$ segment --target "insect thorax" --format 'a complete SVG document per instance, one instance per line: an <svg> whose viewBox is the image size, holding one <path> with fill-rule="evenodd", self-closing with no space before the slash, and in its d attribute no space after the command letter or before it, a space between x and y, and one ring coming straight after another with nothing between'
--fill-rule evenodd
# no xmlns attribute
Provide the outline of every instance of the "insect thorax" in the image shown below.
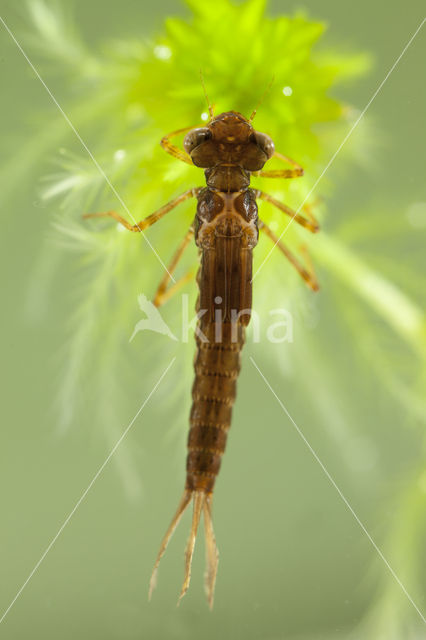
<svg viewBox="0 0 426 640"><path fill-rule="evenodd" d="M229 193L213 190L208 187L199 192L197 211L195 222L195 237L197 245L201 248L212 248L217 237L241 238L243 247L252 248L257 244L258 236L257 222L258 218L257 204L252 190L248 189Z"/></svg>
<svg viewBox="0 0 426 640"><path fill-rule="evenodd" d="M226 192L238 192L247 189L250 183L250 172L239 166L233 165L219 164L211 168L206 169L205 172L206 182L208 186L219 191Z"/></svg>

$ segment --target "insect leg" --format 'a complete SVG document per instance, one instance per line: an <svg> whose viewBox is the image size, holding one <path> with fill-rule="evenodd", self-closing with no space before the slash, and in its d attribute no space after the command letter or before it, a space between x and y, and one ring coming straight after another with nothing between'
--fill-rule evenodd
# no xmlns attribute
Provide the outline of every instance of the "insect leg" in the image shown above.
<svg viewBox="0 0 426 640"><path fill-rule="evenodd" d="M319 226L317 221L309 209L305 208L307 214L309 219L308 219L292 210L291 208L277 200L272 196L260 190L256 189L254 192L255 197L268 202L291 217L296 222L310 231L314 233L319 231Z"/></svg>
<svg viewBox="0 0 426 640"><path fill-rule="evenodd" d="M131 231L136 232L140 232L142 231L156 222L179 204L192 197L196 197L200 189L195 187L194 189L190 189L181 194L147 217L135 224L131 224L123 217L114 211L103 212L99 213L91 213L83 215L83 218L106 217L111 217L116 220L126 228Z"/></svg>
<svg viewBox="0 0 426 640"><path fill-rule="evenodd" d="M170 139L180 134L185 133L196 127L190 126L175 131L170 133L162 138L160 143L162 147L165 151L173 156L178 159L184 162L193 166L192 160L189 154L188 154L182 149L171 143Z"/></svg>
<svg viewBox="0 0 426 640"><path fill-rule="evenodd" d="M192 270L176 282L172 287L168 288L172 275L176 268L186 248L194 235L194 228L191 226L177 249L159 286L153 299L153 303L157 308L167 301L177 290L179 288L193 277L193 272Z"/></svg>
<svg viewBox="0 0 426 640"><path fill-rule="evenodd" d="M275 178L292 178L299 177L303 176L304 172L303 168L300 165L290 158L278 152L274 152L274 157L288 163L294 167L294 169L270 170L261 170L251 174L260 177Z"/></svg>
<svg viewBox="0 0 426 640"><path fill-rule="evenodd" d="M309 287L314 291L319 291L319 285L316 276L309 258L307 255L307 250L304 248L302 249L311 268L311 271L306 270L294 255L279 239L274 233L263 221L259 221L259 229L263 230L266 234L274 243L286 257L292 265L293 265Z"/></svg>

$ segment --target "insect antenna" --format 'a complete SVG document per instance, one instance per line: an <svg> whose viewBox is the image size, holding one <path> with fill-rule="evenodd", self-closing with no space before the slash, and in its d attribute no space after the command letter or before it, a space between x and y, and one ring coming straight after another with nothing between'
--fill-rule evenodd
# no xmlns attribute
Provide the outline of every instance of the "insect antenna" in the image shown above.
<svg viewBox="0 0 426 640"><path fill-rule="evenodd" d="M275 79L275 75L273 75L271 80L268 85L257 104L250 117L248 121L252 122L256 114L258 109L263 102L266 96L269 92L272 87L273 84Z"/></svg>
<svg viewBox="0 0 426 640"><path fill-rule="evenodd" d="M200 71L200 78L204 94L208 106L209 116L210 114L210 119L211 121L214 117L214 110L213 106L210 102L207 92L206 88L203 73L201 68Z"/></svg>

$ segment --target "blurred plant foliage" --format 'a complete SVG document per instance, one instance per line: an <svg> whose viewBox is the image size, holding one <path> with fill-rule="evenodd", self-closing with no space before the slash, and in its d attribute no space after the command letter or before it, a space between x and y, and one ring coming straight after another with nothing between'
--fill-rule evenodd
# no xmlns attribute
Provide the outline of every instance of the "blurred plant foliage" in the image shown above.
<svg viewBox="0 0 426 640"><path fill-rule="evenodd" d="M274 82L256 114L256 128L271 135L277 148L305 166L305 179L286 182L255 179L257 185L298 208L359 113L332 97L334 88L363 74L371 64L366 54L345 55L322 44L324 25L303 15L267 17L264 0L249 0L236 6L228 0L215 0L213 12L209 2L184 0L191 13L186 19L167 18L164 29L153 39L128 39L107 43L94 52L84 44L70 16L41 1L33 0L29 5L33 20L24 42L35 55L43 77L60 80L67 95L65 111L137 221L180 192L204 182L200 170L172 159L157 144L164 134L189 125L200 126L207 111L198 71L202 68L208 93L218 112L231 109L250 115L274 75ZM118 400L116 371L126 380L126 366L144 372L161 371L168 360L171 343L139 334L129 349L128 339L140 315L137 306L137 293L153 294L164 269L141 236L122 232L111 221L81 221L82 212L115 209L126 216L122 206L85 150L71 140L72 130L59 113L49 128L28 144L9 169L10 181L20 161L20 173L44 154L63 144L53 173L47 177L42 196L56 211L54 242L49 241L34 276L35 298L40 302L40 283L53 278L66 246L77 253L79 269L73 294L76 309L70 321L59 400L63 429L70 425L81 401L81 380L89 380L95 421L107 428L112 443L117 439L114 405ZM425 285L425 277L417 275L409 294L386 276L386 271L351 249L351 218L346 219L340 235L338 225L333 235L323 231L311 241L306 232L292 224L284 240L296 252L301 241L308 243L321 276L329 282L329 304L334 304L334 322L345 322L362 355L377 374L377 385L386 385L414 424L424 424L426 412L424 393L426 348L424 313L414 300ZM320 346L307 322L317 311L310 295L276 250L255 280L255 306L260 313L267 309L272 295L299 314L311 349L300 339L285 354L318 378L318 385L309 386L310 399L323 409L324 422L331 423L337 388L326 387ZM405 577L415 592L421 578L414 561L424 527L424 486L414 472L412 480L413 492L408 491L395 502L395 529L390 532L387 547L394 555L404 551ZM166 263L194 216L194 203L182 206L148 231L149 240ZM338 158L346 165L362 157L371 138L368 122L364 119ZM187 345L173 345L187 368L176 382L171 400L180 406L182 397L189 399L191 361ZM128 492L138 495L139 479L130 459L115 456ZM393 610L394 586L382 593L374 623L379 631L390 621L379 612ZM286 222L281 215L262 203L261 214L278 233ZM414 548L396 544L402 519L407 523ZM173 330L180 302L172 299L163 314ZM256 251L256 266L260 265L271 247L263 237ZM178 276L196 263L196 250L191 248ZM325 196L331 188L325 176L312 197ZM392 620L397 639L405 624L403 613ZM391 351L396 350L405 365L393 369ZM370 215L366 235L382 227ZM324 223L324 205L319 203L319 216ZM195 301L194 286L188 290ZM106 412L104 398L110 398Z"/></svg>

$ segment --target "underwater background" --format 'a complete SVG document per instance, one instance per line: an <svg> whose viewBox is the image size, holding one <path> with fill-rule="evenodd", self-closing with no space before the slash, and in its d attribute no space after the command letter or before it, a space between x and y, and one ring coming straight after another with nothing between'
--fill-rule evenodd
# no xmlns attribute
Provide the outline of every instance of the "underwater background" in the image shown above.
<svg viewBox="0 0 426 640"><path fill-rule="evenodd" d="M420 25L424 10L421 1L380 3L324 1L183 2L159 0L154 4L132 0L17 3L1 0L1 202L2 378L1 427L0 632L5 639L125 639L416 640L425 637L426 495L425 438L426 408L426 197L424 187L425 27L421 28L362 117L362 112ZM294 252L307 245L320 283L317 295L308 290L283 256L262 237L255 252L254 307L261 319L260 343L249 330L228 445L214 494L214 525L220 556L214 610L208 610L203 588L204 552L201 536L196 547L190 591L176 609L183 572L183 554L190 521L187 515L177 530L160 567L158 585L148 604L148 582L159 544L183 488L194 344L149 331L131 334L144 315L137 301L141 294L152 297L168 262L194 216L194 202L183 205L145 233L158 256L139 235L120 233L113 222L80 219L84 212L116 209L139 220L188 187L203 185L203 173L166 155L157 144L166 132L201 123L207 109L199 75L200 67L215 111L235 109L249 115L275 76L254 120L255 127L272 135L278 150L304 165L305 178L286 182L253 178L253 183L297 209L306 197L320 220L321 232L313 236L292 224L284 240ZM274 309L287 309L292 318L292 340L271 344L266 333ZM180 337L182 298L180 293L160 310L171 331ZM262 202L260 212L279 235L289 221ZM63 110L65 119L16 44L20 44ZM196 266L196 250L190 247L179 275ZM195 282L185 286L190 316L196 300Z"/></svg>

